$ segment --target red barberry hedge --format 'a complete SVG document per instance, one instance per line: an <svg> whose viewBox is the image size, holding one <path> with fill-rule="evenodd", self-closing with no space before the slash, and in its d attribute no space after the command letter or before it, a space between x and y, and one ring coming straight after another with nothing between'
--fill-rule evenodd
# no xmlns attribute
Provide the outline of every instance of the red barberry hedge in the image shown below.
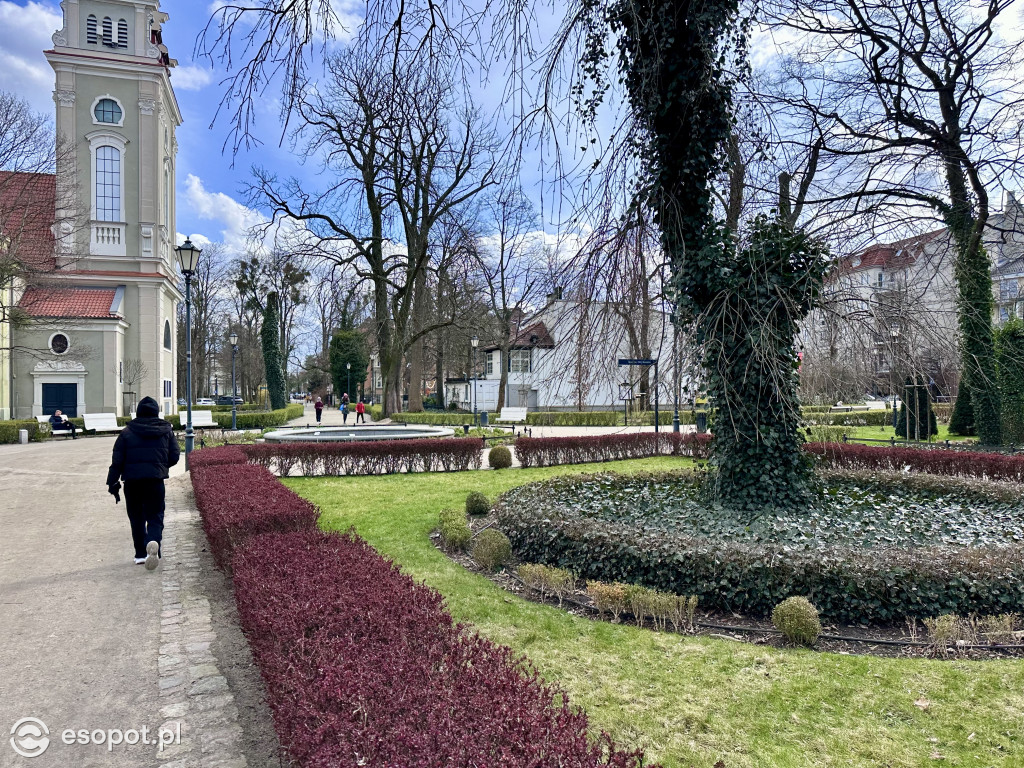
<svg viewBox="0 0 1024 768"><path fill-rule="evenodd" d="M189 458L190 467L236 464L244 464L248 462L248 458L241 445L227 445L218 447L200 449L192 452Z"/></svg>
<svg viewBox="0 0 1024 768"><path fill-rule="evenodd" d="M290 443L266 443L246 446L245 451L250 461L276 471L279 476L287 476L295 467L299 467L305 476L332 475L370 475L428 471L462 471L481 467L482 441L476 438L455 438L451 439L425 438L400 440L335 443L296 442Z"/></svg>
<svg viewBox="0 0 1024 768"><path fill-rule="evenodd" d="M280 741L294 764L308 768L371 766L497 768L613 766L627 768L643 765L640 753L617 751L606 733L595 741L588 739L586 713L570 707L564 694L548 686L509 649L475 635L453 621L436 591L414 581L356 536L307 531L251 537L236 554L233 573L239 616L264 680Z"/></svg>
<svg viewBox="0 0 1024 768"><path fill-rule="evenodd" d="M193 465L190 473L197 507L215 559L221 567L230 566L233 551L249 537L264 533L315 529L319 512L316 507L281 484L275 476L265 468L248 464L224 466L223 465Z"/></svg>
<svg viewBox="0 0 1024 768"><path fill-rule="evenodd" d="M538 467L595 462L601 462L664 455L674 455L707 458L712 435L693 433L664 433L644 432L638 433L586 436L534 438L530 437L519 437L514 444L516 456L522 467Z"/></svg>
<svg viewBox="0 0 1024 768"><path fill-rule="evenodd" d="M871 446L848 443L809 443L804 446L807 451L819 457L822 464L830 467L896 471L909 470L933 474L986 478L994 480L1024 480L1024 456L1010 455L964 450L924 449L918 448Z"/></svg>

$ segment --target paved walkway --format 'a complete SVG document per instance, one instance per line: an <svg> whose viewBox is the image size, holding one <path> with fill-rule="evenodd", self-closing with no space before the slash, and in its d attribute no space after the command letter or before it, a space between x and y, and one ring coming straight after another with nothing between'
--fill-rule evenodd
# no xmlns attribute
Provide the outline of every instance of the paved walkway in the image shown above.
<svg viewBox="0 0 1024 768"><path fill-rule="evenodd" d="M168 506L163 563L151 573L133 564L130 533L123 502L116 506L103 485L114 437L109 436L0 447L0 766L113 766L161 766L170 767L267 765L276 750L276 741L243 732L242 726L267 730L269 721L264 711L238 719L230 678L255 707L263 706L252 690L255 672L237 627L217 621L216 614L233 610L222 576L212 568L182 466L176 467L168 484ZM50 730L46 751L32 759L17 754L10 741L12 726L26 716L37 718ZM109 744L108 729L118 730L130 740L145 727L153 744ZM62 741L65 729L89 730L88 744L67 744ZM162 751L156 743L161 727L166 742ZM34 743L23 738L18 743L29 752ZM245 745L259 759L247 762ZM31 722L18 733L31 736Z"/></svg>

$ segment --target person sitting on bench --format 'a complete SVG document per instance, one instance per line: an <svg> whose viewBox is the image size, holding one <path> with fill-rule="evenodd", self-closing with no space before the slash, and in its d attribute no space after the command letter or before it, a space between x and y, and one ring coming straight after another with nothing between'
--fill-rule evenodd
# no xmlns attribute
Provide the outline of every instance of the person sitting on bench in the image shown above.
<svg viewBox="0 0 1024 768"><path fill-rule="evenodd" d="M72 439L77 439L75 425L63 415L61 411L57 408L49 420L52 432L71 430Z"/></svg>

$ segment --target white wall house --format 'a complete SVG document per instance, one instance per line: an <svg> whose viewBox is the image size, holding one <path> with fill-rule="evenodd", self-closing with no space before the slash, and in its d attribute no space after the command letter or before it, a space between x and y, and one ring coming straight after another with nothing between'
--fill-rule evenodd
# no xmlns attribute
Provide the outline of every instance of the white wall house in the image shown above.
<svg viewBox="0 0 1024 768"><path fill-rule="evenodd" d="M509 407L527 407L531 410L604 410L623 408L623 385L635 398L648 387L642 367L619 367L618 358L650 358L659 360L659 401L665 408L673 402L673 349L672 328L667 313L652 311L646 321L635 313L605 302L586 302L552 297L545 307L523 320L514 335L508 359L503 361L500 349L495 346L484 348L476 388L477 410L492 410L497 406L502 366L506 366L509 372L505 403ZM447 401L471 410L472 380L450 380L446 386ZM647 347L635 342L644 334L643 325L646 329ZM652 367L649 379L653 390L654 380ZM680 357L685 358L686 350L680 350Z"/></svg>

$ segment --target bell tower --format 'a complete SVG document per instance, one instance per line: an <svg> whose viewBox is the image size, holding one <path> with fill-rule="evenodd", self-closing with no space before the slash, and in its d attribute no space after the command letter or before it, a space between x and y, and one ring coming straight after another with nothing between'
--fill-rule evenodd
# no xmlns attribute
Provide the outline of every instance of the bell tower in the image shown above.
<svg viewBox="0 0 1024 768"><path fill-rule="evenodd" d="M174 262L176 129L182 120L171 83L171 70L176 64L162 42L161 26L169 19L157 0L62 0L63 27L52 36L54 47L45 54L54 72L57 138L63 145L56 170L59 200L76 201L74 211L58 212L58 221L68 221L57 235L58 262L80 288L119 289L120 313L127 327L118 341L91 351L94 357L101 356L105 381L117 370L117 387L104 387L103 407L90 410L130 411L130 403L148 394L158 400L167 414L175 412L175 380L176 308L180 299ZM139 380L125 383L123 371L129 363L133 371L144 370Z"/></svg>

